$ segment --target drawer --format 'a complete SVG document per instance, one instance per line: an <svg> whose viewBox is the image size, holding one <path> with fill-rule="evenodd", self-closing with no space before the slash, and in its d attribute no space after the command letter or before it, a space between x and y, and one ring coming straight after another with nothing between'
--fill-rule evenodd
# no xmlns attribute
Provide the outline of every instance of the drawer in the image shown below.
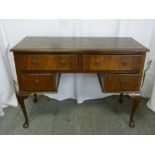
<svg viewBox="0 0 155 155"><path fill-rule="evenodd" d="M140 87L141 80L141 76L138 74L106 74L103 79L102 75L101 77L100 75L100 79L102 90L107 91L119 92L124 91L139 91Z"/></svg>
<svg viewBox="0 0 155 155"><path fill-rule="evenodd" d="M22 70L42 70L47 71L45 70L60 71L74 71L78 70L78 56L72 55L15 55L15 60L17 68L18 67Z"/></svg>
<svg viewBox="0 0 155 155"><path fill-rule="evenodd" d="M37 92L41 91L44 91L49 92L47 91L52 91L56 92L58 87L59 79L59 74L22 74L20 80L19 87L20 91L33 91L31 92L39 91Z"/></svg>
<svg viewBox="0 0 155 155"><path fill-rule="evenodd" d="M141 57L140 55L84 55L82 61L82 70L87 71L118 71L116 70L123 71L129 71L131 70L136 71L140 69Z"/></svg>

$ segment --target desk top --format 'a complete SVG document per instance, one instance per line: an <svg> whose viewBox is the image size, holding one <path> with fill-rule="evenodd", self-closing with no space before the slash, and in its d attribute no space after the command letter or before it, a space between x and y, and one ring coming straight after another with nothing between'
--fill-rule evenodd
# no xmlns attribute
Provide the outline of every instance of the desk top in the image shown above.
<svg viewBox="0 0 155 155"><path fill-rule="evenodd" d="M146 52L150 50L148 49L141 44L139 43L135 40L131 38L121 37L50 37L36 36L34 37L26 37L15 46L11 49L11 51L16 52L54 52L58 53L63 52L67 52L71 53L76 52L82 52L80 53L87 52L109 52L107 53L116 52Z"/></svg>

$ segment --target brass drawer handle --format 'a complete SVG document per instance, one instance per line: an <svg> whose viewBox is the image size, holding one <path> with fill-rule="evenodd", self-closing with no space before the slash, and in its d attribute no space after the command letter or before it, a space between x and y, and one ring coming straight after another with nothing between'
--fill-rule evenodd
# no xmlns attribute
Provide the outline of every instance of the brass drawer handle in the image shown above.
<svg viewBox="0 0 155 155"><path fill-rule="evenodd" d="M35 80L34 83L34 85L38 87L39 85L39 80Z"/></svg>
<svg viewBox="0 0 155 155"><path fill-rule="evenodd" d="M125 67L128 63L126 60L122 62L122 63Z"/></svg>
<svg viewBox="0 0 155 155"><path fill-rule="evenodd" d="M35 60L32 60L31 62L33 66L35 66L39 63Z"/></svg>
<svg viewBox="0 0 155 155"><path fill-rule="evenodd" d="M60 65L64 66L66 64L65 60L61 60L60 63Z"/></svg>
<svg viewBox="0 0 155 155"><path fill-rule="evenodd" d="M96 65L100 65L101 63L101 61L100 60L96 60L95 63Z"/></svg>

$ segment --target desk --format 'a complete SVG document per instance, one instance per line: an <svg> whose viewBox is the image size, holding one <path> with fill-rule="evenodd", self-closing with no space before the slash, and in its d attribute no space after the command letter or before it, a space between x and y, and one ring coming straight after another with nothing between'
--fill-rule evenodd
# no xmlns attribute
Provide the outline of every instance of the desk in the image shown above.
<svg viewBox="0 0 155 155"><path fill-rule="evenodd" d="M131 109L130 120L129 124L131 128L135 126L134 120L134 116L139 104L140 100L139 90L140 90L141 83L146 52L150 51L132 38L105 37L26 37L14 47L10 50L13 51L18 81L19 89L18 97L19 103L23 112L25 120L23 127L26 128L29 126L29 122L24 103L24 99L28 96L33 93L35 94L35 101L37 101L36 93L41 92L57 92L61 73L97 73L102 91L105 92L115 92L120 93L120 101L122 101L122 97L123 93L134 93L137 95L131 95L134 100L133 108Z"/></svg>

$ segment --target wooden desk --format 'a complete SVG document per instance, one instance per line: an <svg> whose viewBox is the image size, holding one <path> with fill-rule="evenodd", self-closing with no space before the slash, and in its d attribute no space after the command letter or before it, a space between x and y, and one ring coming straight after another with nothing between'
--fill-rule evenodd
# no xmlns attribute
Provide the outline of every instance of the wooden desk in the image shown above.
<svg viewBox="0 0 155 155"><path fill-rule="evenodd" d="M19 91L18 98L25 118L25 122L23 126L25 128L29 126L29 123L24 103L24 98L33 93L35 93L35 101L36 99L36 92L57 92L61 73L97 73L98 75L102 91L105 92L116 92L120 93L120 101L122 101L122 95L124 92L128 93L132 92L139 93L141 82L145 58L146 52L150 51L132 38L119 38L87 37L26 37L11 50L14 54L14 58L15 62L17 75L18 79ZM135 113L140 101L140 95L135 95L131 97L135 100L132 108L130 116L130 127L134 127L134 117Z"/></svg>

